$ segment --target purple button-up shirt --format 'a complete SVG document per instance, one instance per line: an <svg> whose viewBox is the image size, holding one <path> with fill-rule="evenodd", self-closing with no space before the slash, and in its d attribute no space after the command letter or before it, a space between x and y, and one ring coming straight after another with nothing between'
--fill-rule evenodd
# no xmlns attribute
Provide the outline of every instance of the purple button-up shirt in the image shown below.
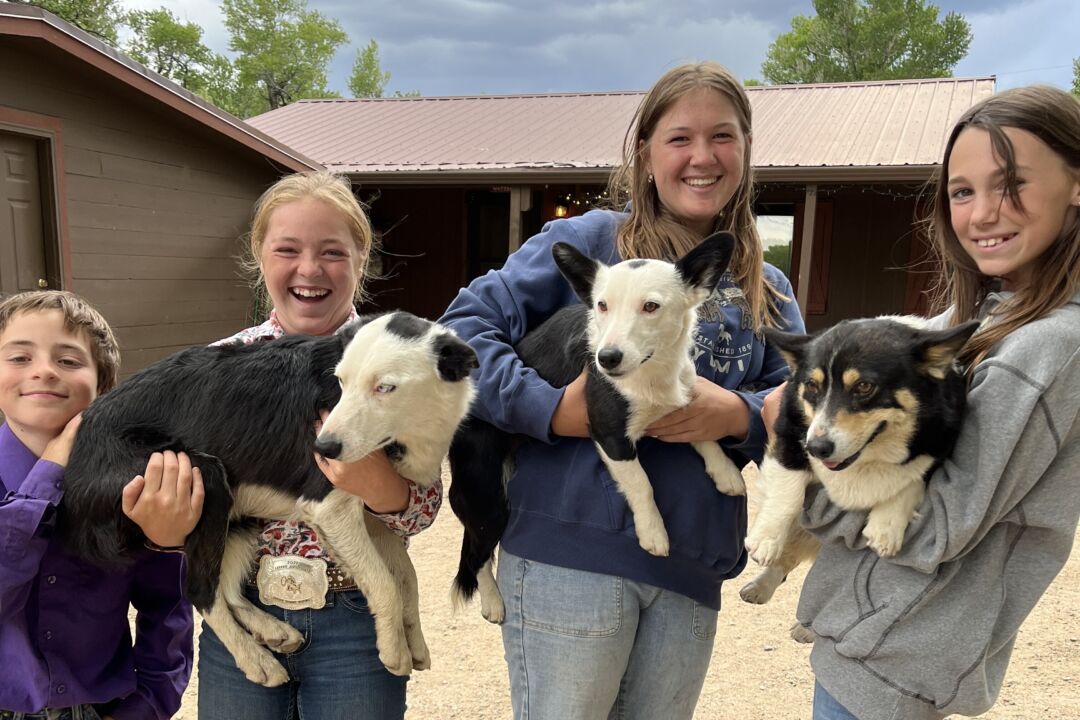
<svg viewBox="0 0 1080 720"><path fill-rule="evenodd" d="M181 555L145 552L129 568L107 572L66 554L53 534L57 506L63 494L62 467L36 458L4 423L0 428L0 709L28 712L88 703L100 705L117 720L168 719L177 711L193 665L193 618L190 604L183 599L184 567ZM129 603L137 609L136 638L132 644L128 621Z"/></svg>

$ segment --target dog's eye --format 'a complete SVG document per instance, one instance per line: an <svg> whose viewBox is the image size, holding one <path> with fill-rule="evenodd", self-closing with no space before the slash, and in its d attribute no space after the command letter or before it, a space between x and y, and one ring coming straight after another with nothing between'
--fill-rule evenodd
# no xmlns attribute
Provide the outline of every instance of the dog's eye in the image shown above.
<svg viewBox="0 0 1080 720"><path fill-rule="evenodd" d="M654 313L661 306L655 302L650 301L643 304L642 311L649 314Z"/></svg>
<svg viewBox="0 0 1080 720"><path fill-rule="evenodd" d="M392 384L385 384L380 384L375 387L375 392L379 394L385 394L393 392L396 388L396 386Z"/></svg>
<svg viewBox="0 0 1080 720"><path fill-rule="evenodd" d="M597 301L597 309L602 313L606 313L608 309L607 304L604 300Z"/></svg>
<svg viewBox="0 0 1080 720"><path fill-rule="evenodd" d="M864 397L868 397L873 394L876 388L872 383L865 381L860 381L853 386L853 393L857 396Z"/></svg>
<svg viewBox="0 0 1080 720"><path fill-rule="evenodd" d="M820 390L820 386L818 382L814 380L809 380L804 383L804 395L816 395Z"/></svg>

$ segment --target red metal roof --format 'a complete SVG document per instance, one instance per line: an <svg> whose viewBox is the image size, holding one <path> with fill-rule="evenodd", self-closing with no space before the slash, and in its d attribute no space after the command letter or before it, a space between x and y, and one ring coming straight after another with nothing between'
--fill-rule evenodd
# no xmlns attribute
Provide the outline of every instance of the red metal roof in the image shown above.
<svg viewBox="0 0 1080 720"><path fill-rule="evenodd" d="M640 92L455 97L304 100L248 120L249 124L328 167L343 172L378 176L422 174L428 176L451 172L563 169L609 169L620 161L621 144L628 124L644 93ZM757 168L846 168L928 166L938 162L952 121L964 110L995 91L993 77L808 85L747 87L754 114L753 164Z"/></svg>

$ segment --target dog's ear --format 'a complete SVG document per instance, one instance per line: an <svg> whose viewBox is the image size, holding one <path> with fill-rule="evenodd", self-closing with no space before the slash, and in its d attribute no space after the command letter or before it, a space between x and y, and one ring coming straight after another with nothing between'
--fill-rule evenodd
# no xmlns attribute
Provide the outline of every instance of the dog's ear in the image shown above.
<svg viewBox="0 0 1080 720"><path fill-rule="evenodd" d="M479 367L477 355L471 347L451 332L442 332L433 339L433 348L436 356L438 373L443 380L450 382L457 382L466 378L471 370Z"/></svg>
<svg viewBox="0 0 1080 720"><path fill-rule="evenodd" d="M787 363L793 376L804 362L806 354L806 349L813 337L809 335L782 331L767 327L762 330L767 344L775 346Z"/></svg>
<svg viewBox="0 0 1080 720"><path fill-rule="evenodd" d="M569 244L562 242L555 242L552 247L552 254L557 267L580 299L588 306L592 305L592 289L595 281L599 263L585 255Z"/></svg>
<svg viewBox="0 0 1080 720"><path fill-rule="evenodd" d="M725 270L727 269L734 251L736 237L731 232L722 231L707 237L674 264L684 284L704 291L707 297L714 290Z"/></svg>
<svg viewBox="0 0 1080 720"><path fill-rule="evenodd" d="M937 379L943 379L951 367L956 356L981 323L976 319L954 327L936 331L919 331L918 340L914 346L915 357L919 362L919 371Z"/></svg>

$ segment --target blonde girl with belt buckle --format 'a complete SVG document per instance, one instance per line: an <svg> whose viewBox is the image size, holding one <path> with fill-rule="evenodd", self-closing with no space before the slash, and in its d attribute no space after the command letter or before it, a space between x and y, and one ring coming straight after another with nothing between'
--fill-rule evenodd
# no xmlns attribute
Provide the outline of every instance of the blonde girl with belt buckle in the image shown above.
<svg viewBox="0 0 1080 720"><path fill-rule="evenodd" d="M378 658L372 614L352 580L337 567L312 528L298 522L276 521L262 523L258 537L259 570L253 572L246 595L257 607L294 626L306 639L295 652L275 655L291 676L286 684L268 689L246 679L213 631L204 624L199 645L199 720L268 720L273 718L310 720L399 719L404 717L406 679L389 673ZM253 343L289 334L332 335L357 318L354 303L361 297L366 266L373 249L373 234L366 215L345 179L323 171L286 176L268 189L255 205L248 260L258 287L268 295L272 308L267 321L219 342ZM319 458L319 466L335 486L362 497L368 510L403 537L415 534L430 525L441 503L442 489L438 481L425 492L396 473L382 450L348 465ZM296 595L287 588L308 587L314 578L326 584L326 593Z"/></svg>

